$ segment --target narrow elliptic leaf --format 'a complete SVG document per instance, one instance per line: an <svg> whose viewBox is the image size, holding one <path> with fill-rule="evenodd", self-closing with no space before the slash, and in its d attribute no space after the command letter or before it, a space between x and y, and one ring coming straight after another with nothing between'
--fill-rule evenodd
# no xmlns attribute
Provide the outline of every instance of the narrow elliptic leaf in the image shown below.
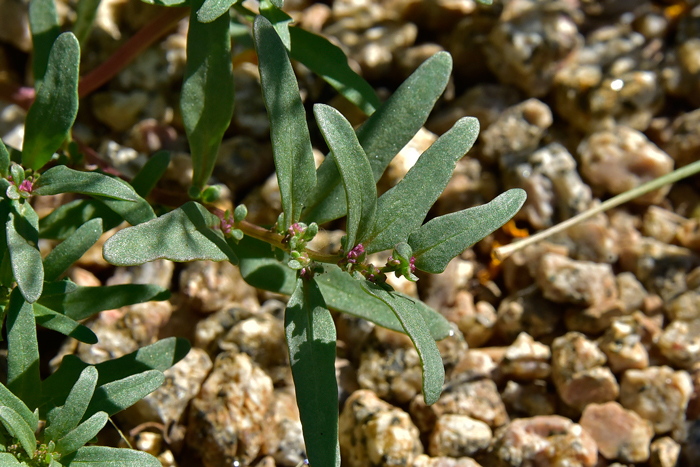
<svg viewBox="0 0 700 467"><path fill-rule="evenodd" d="M41 381L40 376L40 363L35 319L32 305L23 298L19 290L15 289L11 293L9 302L7 306L7 363L8 367L7 388L24 402L30 410L35 409L41 392L36 389L40 388Z"/></svg>
<svg viewBox="0 0 700 467"><path fill-rule="evenodd" d="M284 214L284 228L287 229L300 218L305 199L316 184L315 166L305 111L300 97L298 85L285 48L271 23L262 16L257 16L254 25L254 34L258 56L263 96L270 121L273 153Z"/></svg>
<svg viewBox="0 0 700 467"><path fill-rule="evenodd" d="M27 217L20 215L16 213L9 213L6 228L7 245L9 250L13 273L19 289L26 300L30 303L35 302L40 296L43 288L44 274L41 255L37 245L38 239L38 231L34 229ZM24 212L34 212L28 203L23 203L19 208Z"/></svg>
<svg viewBox="0 0 700 467"><path fill-rule="evenodd" d="M205 0L192 0L187 42L187 62L181 97L181 107L183 122L189 142L193 165L193 175L192 190L197 196L207 183L213 170L221 141L233 115L234 97L234 88L230 48L229 19L228 15L222 15L215 20L206 24L197 20L197 12L203 4Z"/></svg>
<svg viewBox="0 0 700 467"><path fill-rule="evenodd" d="M9 173L10 161L10 155L6 147L0 138L0 177L7 178ZM3 197L6 189L2 190Z"/></svg>
<svg viewBox="0 0 700 467"><path fill-rule="evenodd" d="M107 231L119 225L123 220L119 215L110 209L100 201L93 199L82 199L73 201L61 206L54 210L48 215L40 220L39 225L39 234L40 238L60 240L65 240L84 224L93 219L102 219L103 230Z"/></svg>
<svg viewBox="0 0 700 467"><path fill-rule="evenodd" d="M77 114L78 106L78 85L80 54L79 42L71 32L61 34L54 42L49 57L48 65L42 85L38 88L34 102L30 108L26 118L24 144L22 155L22 165L28 169L38 170L45 165L67 137Z"/></svg>
<svg viewBox="0 0 700 467"><path fill-rule="evenodd" d="M99 385L86 411L86 416L91 416L99 411L103 411L110 415L120 412L134 404L161 386L165 378L163 372L156 370L149 370L136 374L108 383Z"/></svg>
<svg viewBox="0 0 700 467"><path fill-rule="evenodd" d="M320 76L337 91L361 110L367 115L371 115L374 111L380 107L381 103L372 86L363 78L350 68L347 57L341 49L322 36L310 32L298 27L290 27L289 31L291 42L290 57L300 62L312 71Z"/></svg>
<svg viewBox="0 0 700 467"><path fill-rule="evenodd" d="M106 424L108 420L108 414L104 412L97 412L88 419L79 425L56 442L55 450L63 455L67 455L76 451L96 436Z"/></svg>
<svg viewBox="0 0 700 467"><path fill-rule="evenodd" d="M440 273L444 271L450 260L503 225L519 211L526 199L526 192L521 189L511 189L486 204L435 218L425 224L409 236L408 241L413 250L416 268L431 273Z"/></svg>
<svg viewBox="0 0 700 467"><path fill-rule="evenodd" d="M121 284L112 286L83 287L79 286L72 292L60 295L42 296L39 300L40 304L65 315L74 320L81 320L101 311L120 308L138 303L167 300L170 296L170 292L166 289L152 284Z"/></svg>
<svg viewBox="0 0 700 467"><path fill-rule="evenodd" d="M0 384L0 406L8 407L21 416L34 433L38 428L38 417L16 396L8 389L4 385Z"/></svg>
<svg viewBox="0 0 700 467"><path fill-rule="evenodd" d="M351 124L334 108L318 103L314 108L314 113L320 129L333 155L341 176L347 199L347 251L356 245L356 239L362 237L368 229L372 227L377 206L377 190L368 158L359 143Z"/></svg>
<svg viewBox="0 0 700 467"><path fill-rule="evenodd" d="M197 12L197 20L202 23L210 23L226 13L227 13L233 4L237 3L241 0L205 0Z"/></svg>
<svg viewBox="0 0 700 467"><path fill-rule="evenodd" d="M44 286L40 300L45 300L47 297L59 295L64 295L75 291L79 288L76 284L69 279L64 279L64 280L52 282L45 282Z"/></svg>
<svg viewBox="0 0 700 467"><path fill-rule="evenodd" d="M285 332L294 382L297 389L296 394L308 459L310 465L340 466L338 438L338 389L335 375L336 333L334 322L315 281L298 278L294 292L287 305L285 316Z"/></svg>
<svg viewBox="0 0 700 467"><path fill-rule="evenodd" d="M39 88L46 72L48 65L50 51L54 42L61 32L54 0L33 0L29 5L29 20L32 37L33 54L32 63L32 67L35 83L35 88Z"/></svg>
<svg viewBox="0 0 700 467"><path fill-rule="evenodd" d="M49 412L49 416L48 425L45 431L45 442L53 440L54 442L63 437L76 428L83 418L87 408L93 396L98 380L98 370L93 366L88 366L83 369L65 401L64 407L58 407Z"/></svg>
<svg viewBox="0 0 700 467"><path fill-rule="evenodd" d="M236 266L239 261L224 239L220 230L211 230L211 226L220 224L220 219L207 211L205 207L195 202L189 202L179 208L154 220L121 230L107 240L103 248L103 256L111 264L121 266L137 265L160 259L167 259L178 262L201 260L223 261L228 260Z"/></svg>
<svg viewBox="0 0 700 467"><path fill-rule="evenodd" d="M155 457L145 452L131 449L117 448L102 446L86 446L81 448L73 454L61 459L61 465L72 467L162 467L161 462Z"/></svg>
<svg viewBox="0 0 700 467"><path fill-rule="evenodd" d="M405 146L424 124L435 103L447 85L452 70L452 59L448 53L440 52L424 62L397 90L356 132L358 139L370 161L375 181L379 179L390 162L400 150ZM317 171L318 184L312 193L306 200L306 209L302 220L307 223L314 221L320 224L339 218L346 214L347 202L337 167L331 155L326 158Z"/></svg>
<svg viewBox="0 0 700 467"><path fill-rule="evenodd" d="M435 341L429 333L425 322L422 318L413 299L390 292L375 284L362 280L361 285L365 291L383 302L392 309L401 323L405 332L411 339L420 357L423 371L423 394L426 404L431 405L437 401L441 393L445 374L442 360Z"/></svg>
<svg viewBox="0 0 700 467"><path fill-rule="evenodd" d="M25 420L16 412L9 407L1 406L0 409L0 422L10 434L19 440L20 444L29 457L32 458L37 447L35 435Z"/></svg>
<svg viewBox="0 0 700 467"><path fill-rule="evenodd" d="M77 8L77 17L73 27L73 32L81 45L83 46L90 33L92 26L96 16L97 10L100 4L100 0L79 0Z"/></svg>
<svg viewBox="0 0 700 467"><path fill-rule="evenodd" d="M291 50L291 44L289 26L293 19L279 7L274 4L275 2L271 0L261 0L259 10L260 14L268 20L272 24L281 40L288 52Z"/></svg>
<svg viewBox="0 0 700 467"><path fill-rule="evenodd" d="M132 180L131 185L138 195L142 197L146 198L166 171L170 161L170 153L164 150L160 150L152 155Z"/></svg>
<svg viewBox="0 0 700 467"><path fill-rule="evenodd" d="M7 467L23 467L28 465L24 463L20 463L17 459L14 454L7 452L0 452L0 466Z"/></svg>
<svg viewBox="0 0 700 467"><path fill-rule="evenodd" d="M33 306L36 322L39 325L45 328L53 330L87 344L97 344L98 338L91 329L64 315L48 308L38 303L34 303Z"/></svg>
<svg viewBox="0 0 700 467"><path fill-rule="evenodd" d="M74 234L58 245L44 258L44 279L47 281L55 281L71 266L82 257L85 252L96 243L103 232L102 227L102 220L98 218L90 220L77 229Z"/></svg>
<svg viewBox="0 0 700 467"><path fill-rule="evenodd" d="M85 172L74 170L59 164L43 173L33 188L32 193L38 195L52 195L69 192L90 195L98 195L110 198L128 201L138 201L138 196L130 186L116 179L97 172Z"/></svg>
<svg viewBox="0 0 700 467"><path fill-rule="evenodd" d="M122 218L128 222L133 226L153 220L157 217L153 209L146 200L138 196L136 202L113 199L98 196L94 197L111 210L118 214ZM117 179L118 182L126 186L129 185L125 182Z"/></svg>
<svg viewBox="0 0 700 467"><path fill-rule="evenodd" d="M190 344L186 339L170 337L156 342L124 356L95 365L99 373L98 385L102 385L128 377L137 373L152 370L164 371L171 367L186 356L190 349ZM58 406L63 405L68 395L84 369L89 366L74 355L63 356L59 369L48 377L43 383L43 387L51 389L45 390L41 405L45 406L51 404Z"/></svg>
<svg viewBox="0 0 700 467"><path fill-rule="evenodd" d="M448 184L457 163L473 145L478 135L479 127L478 119L471 117L465 117L460 120L425 151L401 181L378 199L374 226L369 229L367 234L359 239L368 253L391 249L398 243L406 241L410 233L421 226L429 210Z"/></svg>

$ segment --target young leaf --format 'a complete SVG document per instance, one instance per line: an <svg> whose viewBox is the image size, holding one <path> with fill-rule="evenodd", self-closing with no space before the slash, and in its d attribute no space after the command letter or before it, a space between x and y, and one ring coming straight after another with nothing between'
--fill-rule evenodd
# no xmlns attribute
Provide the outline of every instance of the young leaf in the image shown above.
<svg viewBox="0 0 700 467"><path fill-rule="evenodd" d="M59 165L44 172L33 187L32 193L38 195L52 195L70 192L91 195L100 195L105 197L128 201L138 201L138 196L130 186L106 175L96 172L83 172L71 169L63 165Z"/></svg>
<svg viewBox="0 0 700 467"><path fill-rule="evenodd" d="M411 339L420 357L423 371L423 394L426 404L430 405L436 402L440 395L444 381L444 371L443 362L434 339L430 335L413 299L396 295L394 292L389 292L377 285L367 281L361 281L361 286L365 291L383 302L392 309L401 323L405 332Z"/></svg>
<svg viewBox="0 0 700 467"><path fill-rule="evenodd" d="M36 450L37 445L34 433L24 419L15 411L8 407L2 406L0 409L0 421L7 431L19 440L22 447L30 458L32 458Z"/></svg>
<svg viewBox="0 0 700 467"><path fill-rule="evenodd" d="M120 308L142 302L167 300L170 296L170 292L166 289L156 285L148 284L122 284L113 286L79 287L73 291L62 295L42 296L39 300L40 304L65 315L74 320L81 320L101 311Z"/></svg>
<svg viewBox="0 0 700 467"><path fill-rule="evenodd" d="M192 194L198 197L210 177L213 170L221 141L233 115L234 97L234 88L230 50L229 21L228 15L223 15L212 22L205 24L197 20L197 12L203 4L205 0L192 0L187 42L187 62L181 97L181 107L183 122L189 142L193 165Z"/></svg>
<svg viewBox="0 0 700 467"><path fill-rule="evenodd" d="M285 332L294 382L297 389L296 394L309 464L323 466L340 466L338 438L338 390L335 376L336 334L334 322L315 281L298 278L294 292L290 298L285 314Z"/></svg>
<svg viewBox="0 0 700 467"><path fill-rule="evenodd" d="M334 108L318 103L314 108L314 113L320 129L333 155L341 176L348 204L347 211L347 252L356 245L356 238L361 238L365 235L365 231L373 225L375 213L377 206L377 193L371 167L368 159L358 141L351 124Z"/></svg>
<svg viewBox="0 0 700 467"><path fill-rule="evenodd" d="M79 259L80 259L87 250L95 244L103 232L102 227L102 220L98 218L87 222L77 229L75 233L58 245L48 254L44 260L44 277L46 281L54 281Z"/></svg>
<svg viewBox="0 0 700 467"><path fill-rule="evenodd" d="M0 384L0 406L5 406L11 409L21 416L33 432L35 432L38 428L38 418L24 403L24 402L7 389L4 385Z"/></svg>
<svg viewBox="0 0 700 467"><path fill-rule="evenodd" d="M261 0L259 10L260 14L268 20L272 24L288 52L291 48L289 25L293 20L288 14L281 10L281 7L276 6L272 0Z"/></svg>
<svg viewBox="0 0 700 467"><path fill-rule="evenodd" d="M209 227L220 223L220 219L208 212L204 206L194 202L189 202L179 208L152 221L119 231L105 242L103 249L103 257L112 264L121 266L138 265L158 259L167 259L178 262L183 262L196 260L229 261L234 265L238 265L238 259L224 239L220 231L214 231Z"/></svg>
<svg viewBox="0 0 700 467"><path fill-rule="evenodd" d="M56 312L38 303L34 303L33 306L36 323L45 328L53 330L87 344L97 344L98 338L91 329L64 315Z"/></svg>
<svg viewBox="0 0 700 467"><path fill-rule="evenodd" d="M49 55L54 42L61 32L54 0L33 0L29 5L29 20L32 37L33 52L32 67L35 83L35 88L39 88L46 72L48 65Z"/></svg>
<svg viewBox="0 0 700 467"><path fill-rule="evenodd" d="M93 366L88 366L83 369L65 401L64 407L58 407L49 412L48 426L45 430L45 441L56 441L63 437L75 428L80 423L93 396L98 380L98 370Z"/></svg>
<svg viewBox="0 0 700 467"><path fill-rule="evenodd" d="M30 410L36 408L36 402L39 398L40 394L39 388L41 383L39 367L40 363L35 320L32 306L22 296L18 289L14 289L11 294L7 308L7 388L24 402Z"/></svg>
<svg viewBox="0 0 700 467"><path fill-rule="evenodd" d="M357 131L357 137L370 161L375 181L379 179L391 160L405 146L424 124L435 103L447 85L452 70L452 59L448 53L440 52L425 61L397 90ZM338 170L332 155L327 156L317 171L318 183L311 195L306 200L306 209L302 220L307 223L314 221L320 224L339 218L346 214L347 203Z"/></svg>
<svg viewBox="0 0 700 467"><path fill-rule="evenodd" d="M467 209L435 218L423 225L409 236L408 242L413 249L416 268L431 273L440 273L444 271L450 260L503 225L517 213L526 200L526 192L521 189L510 189L487 204Z"/></svg>
<svg viewBox="0 0 700 467"><path fill-rule="evenodd" d="M88 419L79 425L56 442L55 450L63 455L67 455L76 451L96 436L106 424L108 420L108 415L104 412L97 412Z"/></svg>
<svg viewBox="0 0 700 467"><path fill-rule="evenodd" d="M424 152L402 180L378 199L374 226L369 229L367 234L359 239L368 253L390 249L399 242L406 241L410 233L420 227L427 213L449 182L458 160L462 158L472 146L478 135L479 128L478 119L471 117L466 117L459 120L449 131L444 134Z"/></svg>
<svg viewBox="0 0 700 467"><path fill-rule="evenodd" d="M73 201L61 206L54 210L48 215L40 220L39 225L39 236L43 238L59 240L65 240L71 235L81 226L90 220L99 218L102 219L103 230L107 231L115 227L121 223L123 219L116 213L107 207L100 201L93 199L82 199Z"/></svg>
<svg viewBox="0 0 700 467"><path fill-rule="evenodd" d="M284 230L288 229L293 223L299 220L305 199L316 183L315 166L305 112L294 73L285 48L270 22L262 16L257 16L254 25L254 34L259 63L262 91L270 122L273 153L284 214Z"/></svg>
<svg viewBox="0 0 700 467"><path fill-rule="evenodd" d="M233 4L237 3L241 0L205 0L197 12L197 20L202 23L210 23L226 13L227 13Z"/></svg>
<svg viewBox="0 0 700 467"><path fill-rule="evenodd" d="M9 250L13 273L19 289L24 297L29 303L33 303L40 297L43 286L44 274L41 255L37 245L38 239L38 231L34 229L27 217L20 215L16 213L9 213L6 228L7 245ZM28 203L24 203L18 208L23 212L34 213Z"/></svg>
<svg viewBox="0 0 700 467"><path fill-rule="evenodd" d="M37 170L44 166L67 137L77 114L78 106L78 73L80 58L80 48L77 40L72 33L68 32L60 35L54 42L49 55L48 67L44 76L44 80L26 117L24 145L22 153L22 165L26 168Z"/></svg>
<svg viewBox="0 0 700 467"><path fill-rule="evenodd" d="M348 64L348 60L343 51L324 37L310 32L298 27L289 27L289 33L291 42L290 57L302 63L313 72L319 75L337 91L361 110L367 115L371 115L381 104L372 86L363 78L352 70Z"/></svg>
<svg viewBox="0 0 700 467"><path fill-rule="evenodd" d="M79 0L77 7L77 15L76 20L73 26L73 32L81 45L83 46L90 33L92 26L96 16L97 10L100 4L100 0Z"/></svg>
<svg viewBox="0 0 700 467"><path fill-rule="evenodd" d="M9 173L10 161L10 155L6 147L0 138L0 177L7 178ZM3 188L1 193L5 194L6 188Z"/></svg>
<svg viewBox="0 0 700 467"><path fill-rule="evenodd" d="M91 416L99 411L103 411L110 415L117 413L131 406L161 386L165 378L164 374L160 371L156 370L149 370L136 374L108 383L99 385L86 411L86 416Z"/></svg>
<svg viewBox="0 0 700 467"><path fill-rule="evenodd" d="M131 449L115 448L103 446L86 446L81 448L73 454L61 459L61 464L67 467L99 467L108 465L110 467L163 467L158 459L148 453Z"/></svg>
<svg viewBox="0 0 700 467"><path fill-rule="evenodd" d="M132 180L131 185L138 195L144 198L148 196L157 183L166 171L170 161L170 153L164 150L160 150L152 155Z"/></svg>

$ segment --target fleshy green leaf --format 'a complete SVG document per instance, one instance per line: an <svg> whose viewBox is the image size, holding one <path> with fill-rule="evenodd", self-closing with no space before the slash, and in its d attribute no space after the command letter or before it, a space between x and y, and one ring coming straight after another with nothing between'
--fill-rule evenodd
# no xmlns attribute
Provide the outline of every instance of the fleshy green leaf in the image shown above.
<svg viewBox="0 0 700 467"><path fill-rule="evenodd" d="M106 206L132 225L136 225L147 222L156 218L154 210L146 200L137 195L137 201L135 202L106 198L99 196L96 197L99 201L105 204ZM127 183L119 179L114 179L125 186L129 186Z"/></svg>
<svg viewBox="0 0 700 467"><path fill-rule="evenodd" d="M159 259L167 259L181 262L197 260L229 261L234 265L238 264L238 259L224 239L220 231L211 230L210 226L220 224L220 219L207 211L201 204L189 202L179 208L154 220L118 232L107 240L103 248L103 257L112 264L123 266L136 265Z"/></svg>
<svg viewBox="0 0 700 467"><path fill-rule="evenodd" d="M426 404L431 405L437 401L441 393L445 374L442 360L435 341L431 336L414 300L385 290L381 287L367 281L362 281L361 286L366 292L380 300L392 309L401 323L405 332L411 339L420 357L423 371L423 394Z"/></svg>
<svg viewBox="0 0 700 467"><path fill-rule="evenodd" d="M234 97L234 88L230 50L229 19L228 15L223 15L208 24L197 21L197 12L203 4L205 0L192 0L187 42L187 63L181 97L181 106L183 122L188 138L193 164L192 194L198 196L210 178L224 133L230 124L233 115Z"/></svg>
<svg viewBox="0 0 700 467"><path fill-rule="evenodd" d="M9 173L10 161L10 155L6 147L0 138L0 177L7 178ZM3 196L6 188L2 190Z"/></svg>
<svg viewBox="0 0 700 467"><path fill-rule="evenodd" d="M25 300L18 289L13 289L7 307L7 362L8 367L7 374L7 388L24 402L30 410L36 408L36 403L41 393L36 389L40 388L41 381L40 376L40 363L35 320L32 305Z"/></svg>
<svg viewBox="0 0 700 467"><path fill-rule="evenodd" d="M363 78L352 70L348 64L348 60L342 50L327 39L298 27L289 27L289 31L291 42L290 57L302 63L312 71L320 76L343 96L358 107L367 115L371 115L381 104L372 86Z"/></svg>
<svg viewBox="0 0 700 467"><path fill-rule="evenodd" d="M170 153L164 150L160 150L152 155L132 180L131 185L138 195L142 197L146 198L166 171L170 161Z"/></svg>
<svg viewBox="0 0 700 467"><path fill-rule="evenodd" d="M100 411L104 411L111 415L122 411L134 404L161 386L165 378L162 372L157 370L150 370L135 374L109 383L99 384L85 414L89 416Z"/></svg>
<svg viewBox="0 0 700 467"><path fill-rule="evenodd" d="M336 333L334 322L327 308L318 286L314 280L306 280L298 278L294 292L289 300L285 314L285 332L294 382L297 389L296 394L308 457L310 465L340 466L338 438L338 389L335 375Z"/></svg>
<svg viewBox="0 0 700 467"><path fill-rule="evenodd" d="M68 294L73 292L77 290L78 286L73 282L69 279L64 279L64 280L52 282L45 282L44 287L42 292L41 301L51 296Z"/></svg>
<svg viewBox="0 0 700 467"><path fill-rule="evenodd" d="M81 448L73 454L61 459L61 464L68 467L163 467L158 459L148 453L131 449L115 448L100 446L86 446Z"/></svg>
<svg viewBox="0 0 700 467"><path fill-rule="evenodd" d="M13 207L14 213L9 213L6 225L7 246L9 250L13 273L19 289L26 300L31 303L35 302L40 296L43 288L44 273L41 255L37 245L38 241L38 231L33 224L35 213L28 202L21 204Z"/></svg>
<svg viewBox="0 0 700 467"><path fill-rule="evenodd" d="M440 273L444 271L450 260L503 225L517 213L526 200L526 192L521 189L510 189L487 204L467 209L435 218L425 224L409 236L408 242L413 249L416 268L431 273Z"/></svg>
<svg viewBox="0 0 700 467"><path fill-rule="evenodd" d="M38 417L16 396L8 389L4 385L0 384L0 406L8 407L21 416L30 428L33 433L38 429Z"/></svg>
<svg viewBox="0 0 700 467"><path fill-rule="evenodd" d="M29 20L32 37L33 52L32 67L35 83L35 87L39 88L46 72L48 65L50 51L54 42L61 32L54 0L33 0L29 5Z"/></svg>
<svg viewBox="0 0 700 467"><path fill-rule="evenodd" d="M81 226L74 234L58 245L48 254L44 260L44 277L46 281L55 281L74 263L81 258L86 251L96 243L103 232L102 227L102 220L98 218L90 220Z"/></svg>
<svg viewBox="0 0 700 467"><path fill-rule="evenodd" d="M268 0L261 0L259 10L260 14L268 20L272 24L288 52L291 48L291 43L289 25L293 20L288 14L281 10L281 7L276 6L274 1Z"/></svg>
<svg viewBox="0 0 700 467"><path fill-rule="evenodd" d="M76 451L96 436L106 424L108 420L108 415L104 412L97 412L88 419L79 425L56 442L56 446L55 450L63 455L67 455Z"/></svg>
<svg viewBox="0 0 700 467"><path fill-rule="evenodd" d="M63 193L77 193L91 195L98 195L110 198L128 201L138 201L138 196L130 186L116 179L97 172L83 172L74 170L60 164L44 172L34 186L32 193L38 195L53 195Z"/></svg>
<svg viewBox="0 0 700 467"><path fill-rule="evenodd" d="M38 324L45 328L53 330L87 344L97 344L98 338L91 329L66 316L48 308L38 303L34 303L33 306L36 322Z"/></svg>
<svg viewBox="0 0 700 467"><path fill-rule="evenodd" d="M25 466L28 464L20 463L18 459L12 453L4 452L0 452L0 466L7 467L16 467Z"/></svg>
<svg viewBox="0 0 700 467"><path fill-rule="evenodd" d="M263 96L270 121L273 153L284 214L284 226L285 230L300 218L304 200L315 185L316 179L314 160L305 111L300 97L298 85L285 48L270 22L262 16L257 16L254 25L254 34L258 56Z"/></svg>
<svg viewBox="0 0 700 467"><path fill-rule="evenodd" d="M16 412L9 407L1 406L0 409L0 421L10 434L11 434L18 439L22 447L30 458L32 457L37 447L35 435L25 420Z"/></svg>
<svg viewBox="0 0 700 467"><path fill-rule="evenodd" d="M347 252L356 245L355 238L361 238L373 224L377 203L377 194L376 187L369 161L358 141L351 124L334 108L321 104L316 104L313 109L321 131L333 155L341 176L348 204L347 213Z"/></svg>
<svg viewBox="0 0 700 467"><path fill-rule="evenodd" d="M170 292L166 289L156 285L148 284L122 284L113 286L79 287L74 291L63 295L42 296L39 301L40 304L65 315L74 320L81 320L101 311L120 308L142 302L167 300L170 296Z"/></svg>
<svg viewBox="0 0 700 467"><path fill-rule="evenodd" d="M240 2L240 0L205 0L197 12L197 20L202 23L208 23L213 21L228 12L231 7L236 3Z"/></svg>
<svg viewBox="0 0 700 467"><path fill-rule="evenodd" d="M103 224L103 230L107 231L115 227L121 223L123 219L116 213L107 207L100 201L93 199L82 199L73 201L59 207L40 220L39 225L40 227L39 234L41 238L60 240L64 240L74 233L77 229L90 220L100 218Z"/></svg>
<svg viewBox="0 0 700 467"><path fill-rule="evenodd" d="M92 26L96 16L97 10L100 4L100 0L79 0L77 8L77 17L73 27L73 32L81 45L83 46L90 33Z"/></svg>
<svg viewBox="0 0 700 467"><path fill-rule="evenodd" d="M379 179L390 162L395 156L423 126L435 103L447 85L452 70L452 59L448 53L440 52L424 62L397 90L356 132L358 139L370 161L375 181ZM346 214L347 204L340 176L332 155L328 155L317 171L318 183L312 193L307 199L303 219L307 224L314 221L320 224L339 218Z"/></svg>
<svg viewBox="0 0 700 467"><path fill-rule="evenodd" d="M72 388L67 398L63 407L58 407L49 412L49 416L48 425L45 431L46 442L51 441L56 441L66 435L75 428L76 428L82 419L93 396L98 380L98 370L93 366L87 366L82 371L78 379Z"/></svg>
<svg viewBox="0 0 700 467"><path fill-rule="evenodd" d="M457 163L473 145L478 135L479 126L477 118L466 117L459 120L449 131L444 134L424 152L402 180L378 199L375 223L360 240L368 253L390 249L399 242L404 242L412 232L421 226L429 210L448 184Z"/></svg>
<svg viewBox="0 0 700 467"><path fill-rule="evenodd" d="M45 165L67 137L77 114L78 106L78 85L80 54L79 42L71 32L61 34L54 42L49 57L48 65L42 85L37 91L35 99L26 117L24 145L22 153L22 165L26 168L37 170Z"/></svg>

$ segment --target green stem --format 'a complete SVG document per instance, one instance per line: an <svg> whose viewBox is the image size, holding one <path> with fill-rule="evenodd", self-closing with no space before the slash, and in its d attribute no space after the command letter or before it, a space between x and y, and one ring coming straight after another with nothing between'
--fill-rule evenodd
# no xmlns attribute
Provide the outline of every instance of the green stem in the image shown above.
<svg viewBox="0 0 700 467"><path fill-rule="evenodd" d="M651 191L658 189L666 185L671 184L700 172L700 160L678 169L670 173L620 194L598 205L550 228L524 239L495 249L492 253L497 260L503 260L515 252L551 236L562 232L577 224L598 214L632 200Z"/></svg>

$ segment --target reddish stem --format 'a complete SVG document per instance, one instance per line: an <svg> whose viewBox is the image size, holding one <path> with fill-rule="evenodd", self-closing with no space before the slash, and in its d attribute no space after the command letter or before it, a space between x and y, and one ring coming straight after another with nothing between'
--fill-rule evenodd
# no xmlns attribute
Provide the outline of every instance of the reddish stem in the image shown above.
<svg viewBox="0 0 700 467"><path fill-rule="evenodd" d="M33 88L29 87L24 87L11 83L6 83L0 82L0 98L9 102L11 102L21 107L26 110L28 110L34 100L35 92Z"/></svg>

